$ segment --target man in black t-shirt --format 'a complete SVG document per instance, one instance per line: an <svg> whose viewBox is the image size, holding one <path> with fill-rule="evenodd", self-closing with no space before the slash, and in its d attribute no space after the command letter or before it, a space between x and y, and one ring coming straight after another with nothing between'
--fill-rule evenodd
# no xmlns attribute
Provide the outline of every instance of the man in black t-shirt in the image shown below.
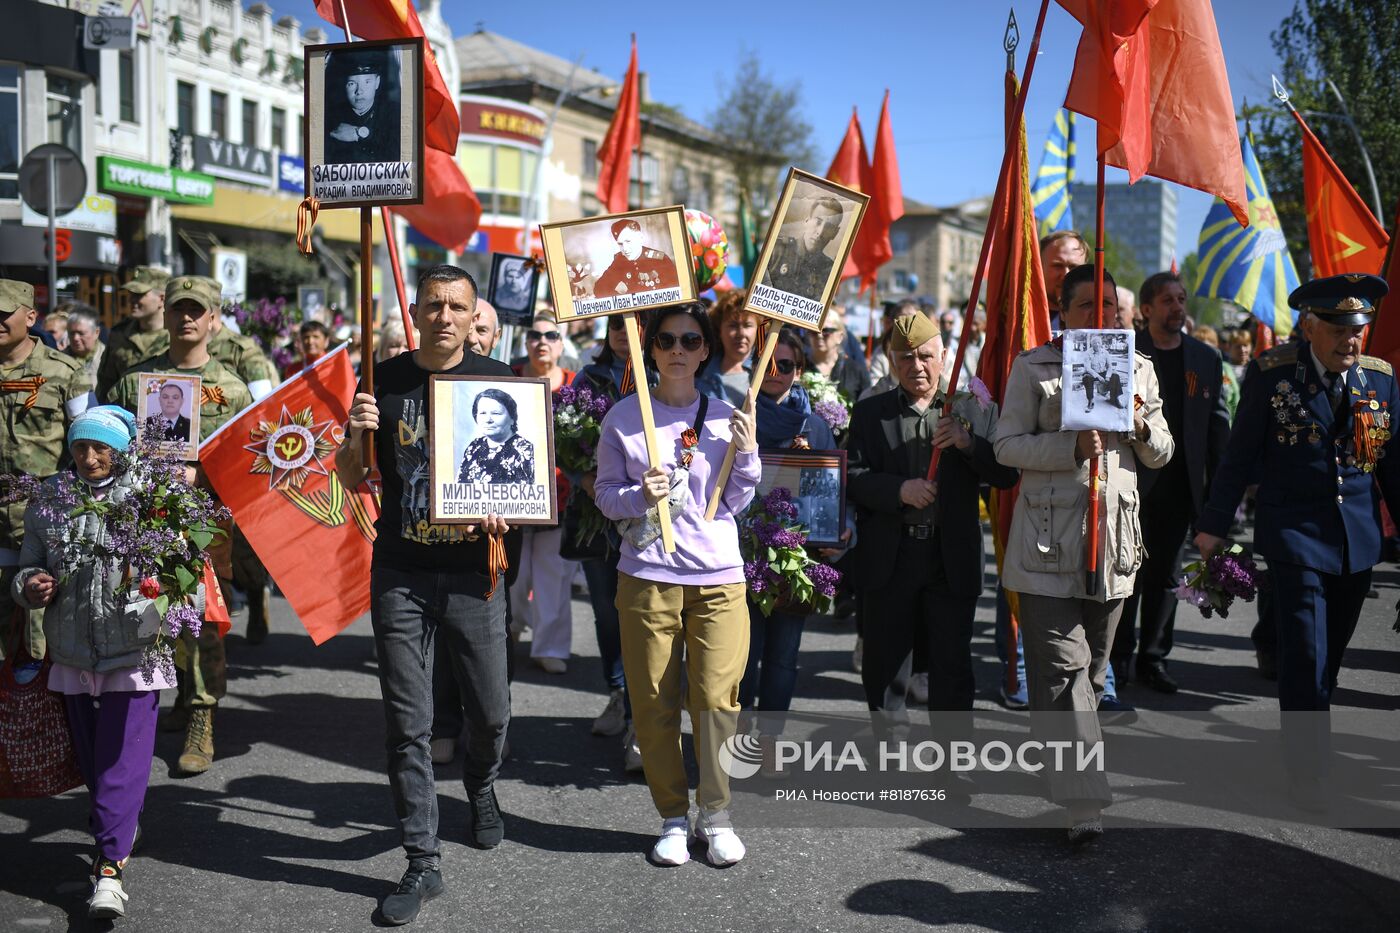
<svg viewBox="0 0 1400 933"><path fill-rule="evenodd" d="M1137 336L1137 349L1152 359L1159 383L1164 413L1175 447L1171 460L1160 471L1143 470L1140 480L1140 523L1146 555L1136 577L1134 594L1125 603L1110 657L1117 682L1127 683L1128 662L1134 651L1135 618L1141 605L1141 626L1137 641L1136 680L1161 693L1174 693L1179 686L1167 671L1167 656L1171 650L1177 601L1174 591L1178 583L1186 536L1203 507L1210 480L1223 455L1231 426L1222 393L1223 359L1215 349L1183 333L1187 295L1181 280L1171 272L1150 275L1141 288L1140 303L1147 325Z"/></svg>
<svg viewBox="0 0 1400 933"><path fill-rule="evenodd" d="M373 430L375 459L382 475L383 493L371 568L372 618L387 727L388 773L409 866L396 891L381 903L381 917L393 926L413 920L424 901L442 892L437 810L430 752L434 639L445 639L470 727L463 773L470 809L469 839L477 848L492 848L502 840L503 826L494 789L510 712L507 672L506 579L490 580L489 535L504 534L509 564L518 563L519 537L500 516L490 515L482 525L433 525L429 520L426 398L429 378L432 374L512 376L509 366L467 350L477 302L476 283L468 273L454 266L428 267L418 278L417 301L410 309L423 346L378 364L374 394L356 393L344 444L337 453L336 469L341 482L351 489L368 475L362 456L362 433Z"/></svg>

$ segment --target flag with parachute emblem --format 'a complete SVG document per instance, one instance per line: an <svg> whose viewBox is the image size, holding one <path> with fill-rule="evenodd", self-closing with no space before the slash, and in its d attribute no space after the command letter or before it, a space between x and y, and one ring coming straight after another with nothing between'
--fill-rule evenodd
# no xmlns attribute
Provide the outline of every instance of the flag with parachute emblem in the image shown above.
<svg viewBox="0 0 1400 933"><path fill-rule="evenodd" d="M1075 112L1062 108L1056 112L1054 124L1044 147L1039 168L1030 190L1040 235L1074 229L1070 185L1074 182L1075 159Z"/></svg>
<svg viewBox="0 0 1400 933"><path fill-rule="evenodd" d="M1229 300L1245 308L1281 340L1291 332L1295 317L1288 305L1288 296L1301 283L1254 151L1250 135L1247 131L1242 141L1249 224L1241 227L1224 201L1217 198L1208 212L1199 238L1198 296Z"/></svg>

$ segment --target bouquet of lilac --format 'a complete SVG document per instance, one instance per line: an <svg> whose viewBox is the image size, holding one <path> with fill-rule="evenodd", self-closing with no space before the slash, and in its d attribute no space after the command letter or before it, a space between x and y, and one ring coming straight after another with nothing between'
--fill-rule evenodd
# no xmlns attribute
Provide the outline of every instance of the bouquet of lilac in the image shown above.
<svg viewBox="0 0 1400 933"><path fill-rule="evenodd" d="M584 383L562 386L553 394L554 431L556 462L565 473L575 477L597 470L597 448L601 433L601 422L613 404L610 397ZM606 528L607 521L589 496L575 485L569 498L579 511L579 523L575 543L581 547L589 545L595 536Z"/></svg>
<svg viewBox="0 0 1400 933"><path fill-rule="evenodd" d="M123 497L94 498L72 472L62 473L50 484L25 475L12 484L6 498L28 498L30 507L60 528L70 529L74 517L88 513L100 517L104 532L102 543L75 539L65 534L61 541L63 572L60 583L80 564L99 563L121 571L131 600L148 599L164 625L158 627L155 643L146 651L139 666L147 683L152 683L157 665L174 681L171 641L187 631L197 637L203 622L195 602L211 542L225 534L218 524L230 518L228 509L216 505L207 492L186 483L184 462L160 452L157 438L143 436L124 454L117 454L116 468L130 474L129 492Z"/></svg>
<svg viewBox="0 0 1400 933"><path fill-rule="evenodd" d="M790 606L809 612L826 613L831 608L841 576L839 571L813 558L806 550L807 532L796 520L797 510L790 489L778 486L761 499L756 498L740 523L740 541L748 592L765 616L771 615L775 608Z"/></svg>
<svg viewBox="0 0 1400 933"><path fill-rule="evenodd" d="M851 403L830 379L813 369L803 373L800 383L810 398L813 412L826 422L834 434L838 436L849 427Z"/></svg>
<svg viewBox="0 0 1400 933"><path fill-rule="evenodd" d="M1198 607L1204 617L1208 618L1217 613L1223 618L1228 617L1228 610L1236 599L1252 602L1258 590L1259 572L1255 563L1244 548L1237 544L1231 544L1208 559L1191 562L1183 568L1183 576L1175 592L1178 599Z"/></svg>
<svg viewBox="0 0 1400 933"><path fill-rule="evenodd" d="M301 314L280 297L274 300L260 299L254 304L233 303L226 310L236 321L242 334L254 339L280 372L296 358L288 346Z"/></svg>

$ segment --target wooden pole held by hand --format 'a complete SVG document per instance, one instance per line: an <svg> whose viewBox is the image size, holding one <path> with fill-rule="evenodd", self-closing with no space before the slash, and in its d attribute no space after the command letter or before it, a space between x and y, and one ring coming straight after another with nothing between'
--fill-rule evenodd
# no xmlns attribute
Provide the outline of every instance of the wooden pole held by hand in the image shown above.
<svg viewBox="0 0 1400 933"><path fill-rule="evenodd" d="M644 361L642 344L636 313L626 313L624 317L629 353L643 422L644 436L649 464L653 468L661 468L661 460L657 441L654 417ZM668 499L664 498L656 503L661 530L664 553L674 553L675 545Z"/></svg>
<svg viewBox="0 0 1400 933"><path fill-rule="evenodd" d="M744 407L746 412L754 413L758 391L764 379L777 344L782 322L772 321L769 326L764 346L753 368L753 374ZM705 517L707 521L713 521L734 463L737 447L732 438L717 476L715 486L706 508Z"/></svg>
<svg viewBox="0 0 1400 933"><path fill-rule="evenodd" d="M1099 472L1100 468L1100 457L1092 457L1089 462L1089 491L1086 520L1086 596L1091 598L1096 594L1099 583L1099 562L1101 547L1099 528L1102 494ZM1103 320L1105 239L1104 210L1105 160L1100 153L1097 163L1094 301L1095 314L1094 329L1103 329Z"/></svg>
<svg viewBox="0 0 1400 933"><path fill-rule="evenodd" d="M361 333L361 383L363 393L374 395L373 299L372 290L372 209L368 207L361 207L360 212L360 304L359 324ZM362 436L362 456L367 469L373 466L373 431L365 431Z"/></svg>

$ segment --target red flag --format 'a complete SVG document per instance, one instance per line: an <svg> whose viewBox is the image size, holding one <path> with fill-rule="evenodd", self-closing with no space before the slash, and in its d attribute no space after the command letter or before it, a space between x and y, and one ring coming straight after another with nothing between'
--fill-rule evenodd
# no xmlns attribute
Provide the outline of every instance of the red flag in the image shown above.
<svg viewBox="0 0 1400 933"><path fill-rule="evenodd" d="M349 31L359 39L387 39L425 37L424 31L415 8L409 0L315 0L316 11L323 19L340 28L347 28L341 17L342 3L349 21ZM451 154L456 152L460 130L460 119L455 94L449 90L438 67L431 43L425 43L424 94L425 138L426 146Z"/></svg>
<svg viewBox="0 0 1400 933"><path fill-rule="evenodd" d="M1131 182L1146 174L1206 192L1224 200L1239 223L1248 224L1248 201L1233 101L1210 0L1071 0L1058 1L1086 26L1065 106L1100 121L1100 148L1106 163L1128 169ZM1143 108L1143 70L1150 78L1147 108ZM1113 133L1119 142L1108 149ZM1121 108L1113 105L1121 97Z"/></svg>
<svg viewBox="0 0 1400 933"><path fill-rule="evenodd" d="M1304 188L1309 241L1314 278L1347 273L1375 273L1381 269L1389 242L1387 234L1297 111L1291 110L1302 132L1303 148Z"/></svg>
<svg viewBox="0 0 1400 933"><path fill-rule="evenodd" d="M227 635L231 628L231 617L217 577L210 562L205 560L201 578L205 588L205 606L204 621L215 623L221 638Z"/></svg>
<svg viewBox="0 0 1400 933"><path fill-rule="evenodd" d="M1382 300L1370 330L1367 346L1367 353L1383 358L1395 366L1400 366L1400 252L1393 239L1389 245L1387 257L1381 272L1388 282L1389 292ZM1400 229L1400 203L1397 203L1396 212L1396 229Z"/></svg>
<svg viewBox="0 0 1400 933"><path fill-rule="evenodd" d="M481 205L459 165L453 156L435 149L427 149L424 176L424 201L421 205L403 206L390 206L390 210L404 217L419 231L446 249L460 251L478 228L482 210Z"/></svg>
<svg viewBox="0 0 1400 933"><path fill-rule="evenodd" d="M352 398L357 380L344 346L305 369L210 436L200 447L200 460L213 487L317 644L325 642L369 609L369 577L375 519L379 512L377 496L363 487L347 491L334 475L333 461L348 414L344 400Z"/></svg>
<svg viewBox="0 0 1400 933"><path fill-rule="evenodd" d="M625 212L628 208L632 154L641 147L640 101L636 42L633 34L629 64L617 107L607 133L597 154L599 175L596 194L606 213Z"/></svg>
<svg viewBox="0 0 1400 933"><path fill-rule="evenodd" d="M863 134L855 107L846 133L826 174L826 178L846 187L865 193L871 192L873 185L872 174L863 139ZM853 248L842 271L842 279L860 274L855 259L858 246Z"/></svg>
<svg viewBox="0 0 1400 933"><path fill-rule="evenodd" d="M905 213L896 151L889 111L889 91L886 90L878 123L871 164L871 186L868 192L871 198L853 249L853 254L861 276L860 291L875 287L879 267L890 260L893 254L889 236L890 226Z"/></svg>

